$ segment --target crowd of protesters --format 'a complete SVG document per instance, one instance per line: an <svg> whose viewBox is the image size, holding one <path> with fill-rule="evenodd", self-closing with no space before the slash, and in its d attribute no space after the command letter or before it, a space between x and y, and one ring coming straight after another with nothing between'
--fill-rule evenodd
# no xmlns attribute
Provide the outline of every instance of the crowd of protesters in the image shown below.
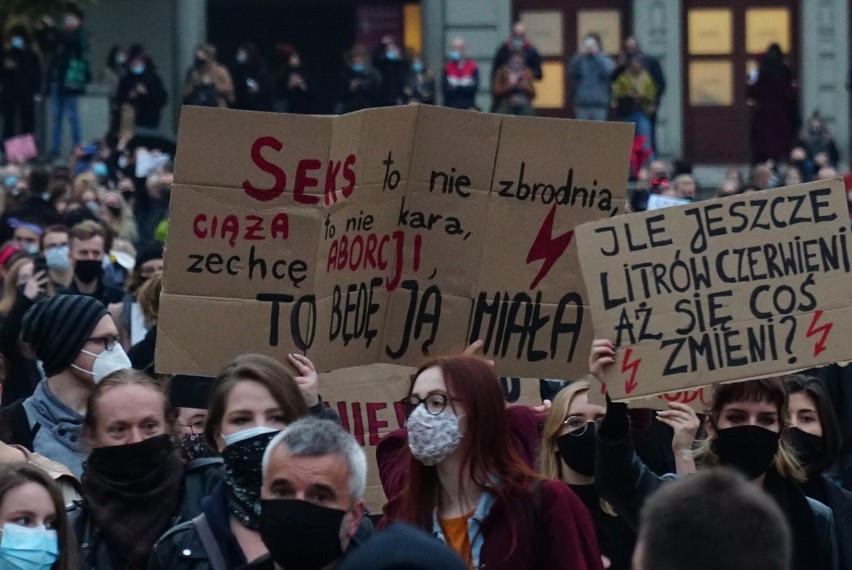
<svg viewBox="0 0 852 570"><path fill-rule="evenodd" d="M716 386L705 414L675 402L659 413L592 398L616 354L611 340L595 339L589 358L590 379L560 383L539 407L507 406L494 365L476 355L479 342L460 353L425 360L398 402L407 423L382 439L376 448L379 482L388 501L381 513L364 507L368 472L365 452L322 398L315 364L303 355L289 355L284 362L256 354L238 355L214 377L156 375L154 359L175 144L158 131L167 95L154 63L141 45L111 49L106 70L114 91L105 137L85 146L73 128L74 150L66 162L8 164L0 170L0 525L0 568L68 570L85 569L489 569L852 569L852 380L844 367ZM666 85L658 64L629 37L617 62L602 54L599 37L589 35L569 65L576 116L592 121L616 117L636 123L634 212L647 208L653 195L683 201L699 199L699 188L687 162L666 163L654 156L654 121ZM481 77L461 38L454 38L439 82L419 55L387 36L375 50L354 46L339 81L336 112L379 106L435 102L438 88L447 106L476 109ZM295 112L311 110L313 94L298 52L285 45L278 70L267 69L256 45L241 44L230 67L219 62L213 45L197 45L181 98L184 104ZM747 174L731 168L716 195L725 196L837 176L838 150L822 118L813 113L781 153L759 158ZM40 21L39 36L52 55L46 76L56 118L79 123L74 85L87 82L83 13L70 9L59 28L48 18ZM491 80L494 112L530 116L542 59L519 23L496 52ZM12 117L6 139L31 127L30 103L44 90L26 29L12 29L0 81L17 87L0 98Z"/></svg>

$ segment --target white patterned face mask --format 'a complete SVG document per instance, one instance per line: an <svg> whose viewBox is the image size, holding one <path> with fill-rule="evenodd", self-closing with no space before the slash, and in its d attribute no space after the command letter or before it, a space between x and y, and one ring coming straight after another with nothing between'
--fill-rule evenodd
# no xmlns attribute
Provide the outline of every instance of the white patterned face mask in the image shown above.
<svg viewBox="0 0 852 570"><path fill-rule="evenodd" d="M459 428L459 418L451 411L446 409L436 415L430 414L426 409L425 404L419 404L408 418L408 436L409 448L416 459L426 466L432 466L438 464L454 452L460 445L462 438Z"/></svg>

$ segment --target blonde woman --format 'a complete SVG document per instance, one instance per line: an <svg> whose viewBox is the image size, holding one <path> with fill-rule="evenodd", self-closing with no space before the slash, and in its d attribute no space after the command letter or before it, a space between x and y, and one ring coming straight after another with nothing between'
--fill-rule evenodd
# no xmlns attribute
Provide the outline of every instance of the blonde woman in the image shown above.
<svg viewBox="0 0 852 570"><path fill-rule="evenodd" d="M636 538L635 532L606 504L602 502L595 487L596 423L605 416L606 408L589 402L590 383L586 381L577 381L562 389L555 397L544 425L538 463L539 473L543 479L563 480L584 503L592 515L602 554L608 561L610 570L630 570L632 552ZM678 474L683 475L696 471L691 454L692 443L700 423L694 411L681 404L676 404L672 411L679 414L672 418L672 412L659 412L658 419L674 428L675 434L672 445L675 453Z"/></svg>

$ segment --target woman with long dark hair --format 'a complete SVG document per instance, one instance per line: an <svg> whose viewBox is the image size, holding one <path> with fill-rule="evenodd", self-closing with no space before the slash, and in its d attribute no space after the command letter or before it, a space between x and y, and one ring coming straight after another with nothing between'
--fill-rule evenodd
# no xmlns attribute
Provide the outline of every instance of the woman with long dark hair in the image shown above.
<svg viewBox="0 0 852 570"><path fill-rule="evenodd" d="M832 509L838 540L839 568L846 570L852 568L852 495L828 478L824 473L839 457L841 438L840 426L833 407L823 384L818 379L803 375L791 375L784 378L789 394L789 424L788 433L798 459L806 471L807 478L802 484L802 488L807 496L819 501Z"/></svg>
<svg viewBox="0 0 852 570"><path fill-rule="evenodd" d="M338 415L324 407L317 393L317 373L311 361L302 355L290 355L289 361L300 373L300 377L294 377L283 364L264 355L248 354L238 357L224 367L212 385L204 434L208 445L220 453L224 462L225 479L215 487L205 501L199 517L175 527L161 537L154 549L149 569L190 570L217 570L221 568L240 568L267 555L268 551L260 536L260 492L262 480L262 458L267 446L277 432L298 419L311 414L336 420Z"/></svg>
<svg viewBox="0 0 852 570"><path fill-rule="evenodd" d="M402 402L408 418L408 469L404 488L385 508L386 519L407 522L435 535L453 549L472 568L506 569L543 568L601 568L602 564L589 512L567 486L556 481L537 482L537 476L520 457L510 437L510 428L499 380L489 363L472 356L462 355L427 360L414 374L409 394Z"/></svg>

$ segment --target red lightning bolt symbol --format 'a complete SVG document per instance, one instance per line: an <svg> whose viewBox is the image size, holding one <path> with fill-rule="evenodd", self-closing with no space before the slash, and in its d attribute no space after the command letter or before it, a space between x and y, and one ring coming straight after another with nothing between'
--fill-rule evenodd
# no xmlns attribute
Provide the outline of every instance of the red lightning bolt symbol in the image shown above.
<svg viewBox="0 0 852 570"><path fill-rule="evenodd" d="M556 205L554 205L542 225L529 251L526 263L529 264L538 260L544 260L540 270L530 286L531 290L535 288L543 277L545 277L554 264L567 248L573 237L573 229L554 238L552 236L553 225L556 211Z"/></svg>
<svg viewBox="0 0 852 570"><path fill-rule="evenodd" d="M641 359L637 359L631 362L630 359L633 349L629 347L625 351L621 368L621 372L626 373L629 369L630 373L630 377L625 383L625 390L628 395L636 388L638 384L635 380L636 373L641 362Z"/></svg>
<svg viewBox="0 0 852 570"><path fill-rule="evenodd" d="M824 312L818 309L815 313L806 333L806 338L809 338L819 333L823 333L814 346L814 356L818 355L826 349L825 342L833 326L833 323L829 322L817 327L816 325Z"/></svg>

